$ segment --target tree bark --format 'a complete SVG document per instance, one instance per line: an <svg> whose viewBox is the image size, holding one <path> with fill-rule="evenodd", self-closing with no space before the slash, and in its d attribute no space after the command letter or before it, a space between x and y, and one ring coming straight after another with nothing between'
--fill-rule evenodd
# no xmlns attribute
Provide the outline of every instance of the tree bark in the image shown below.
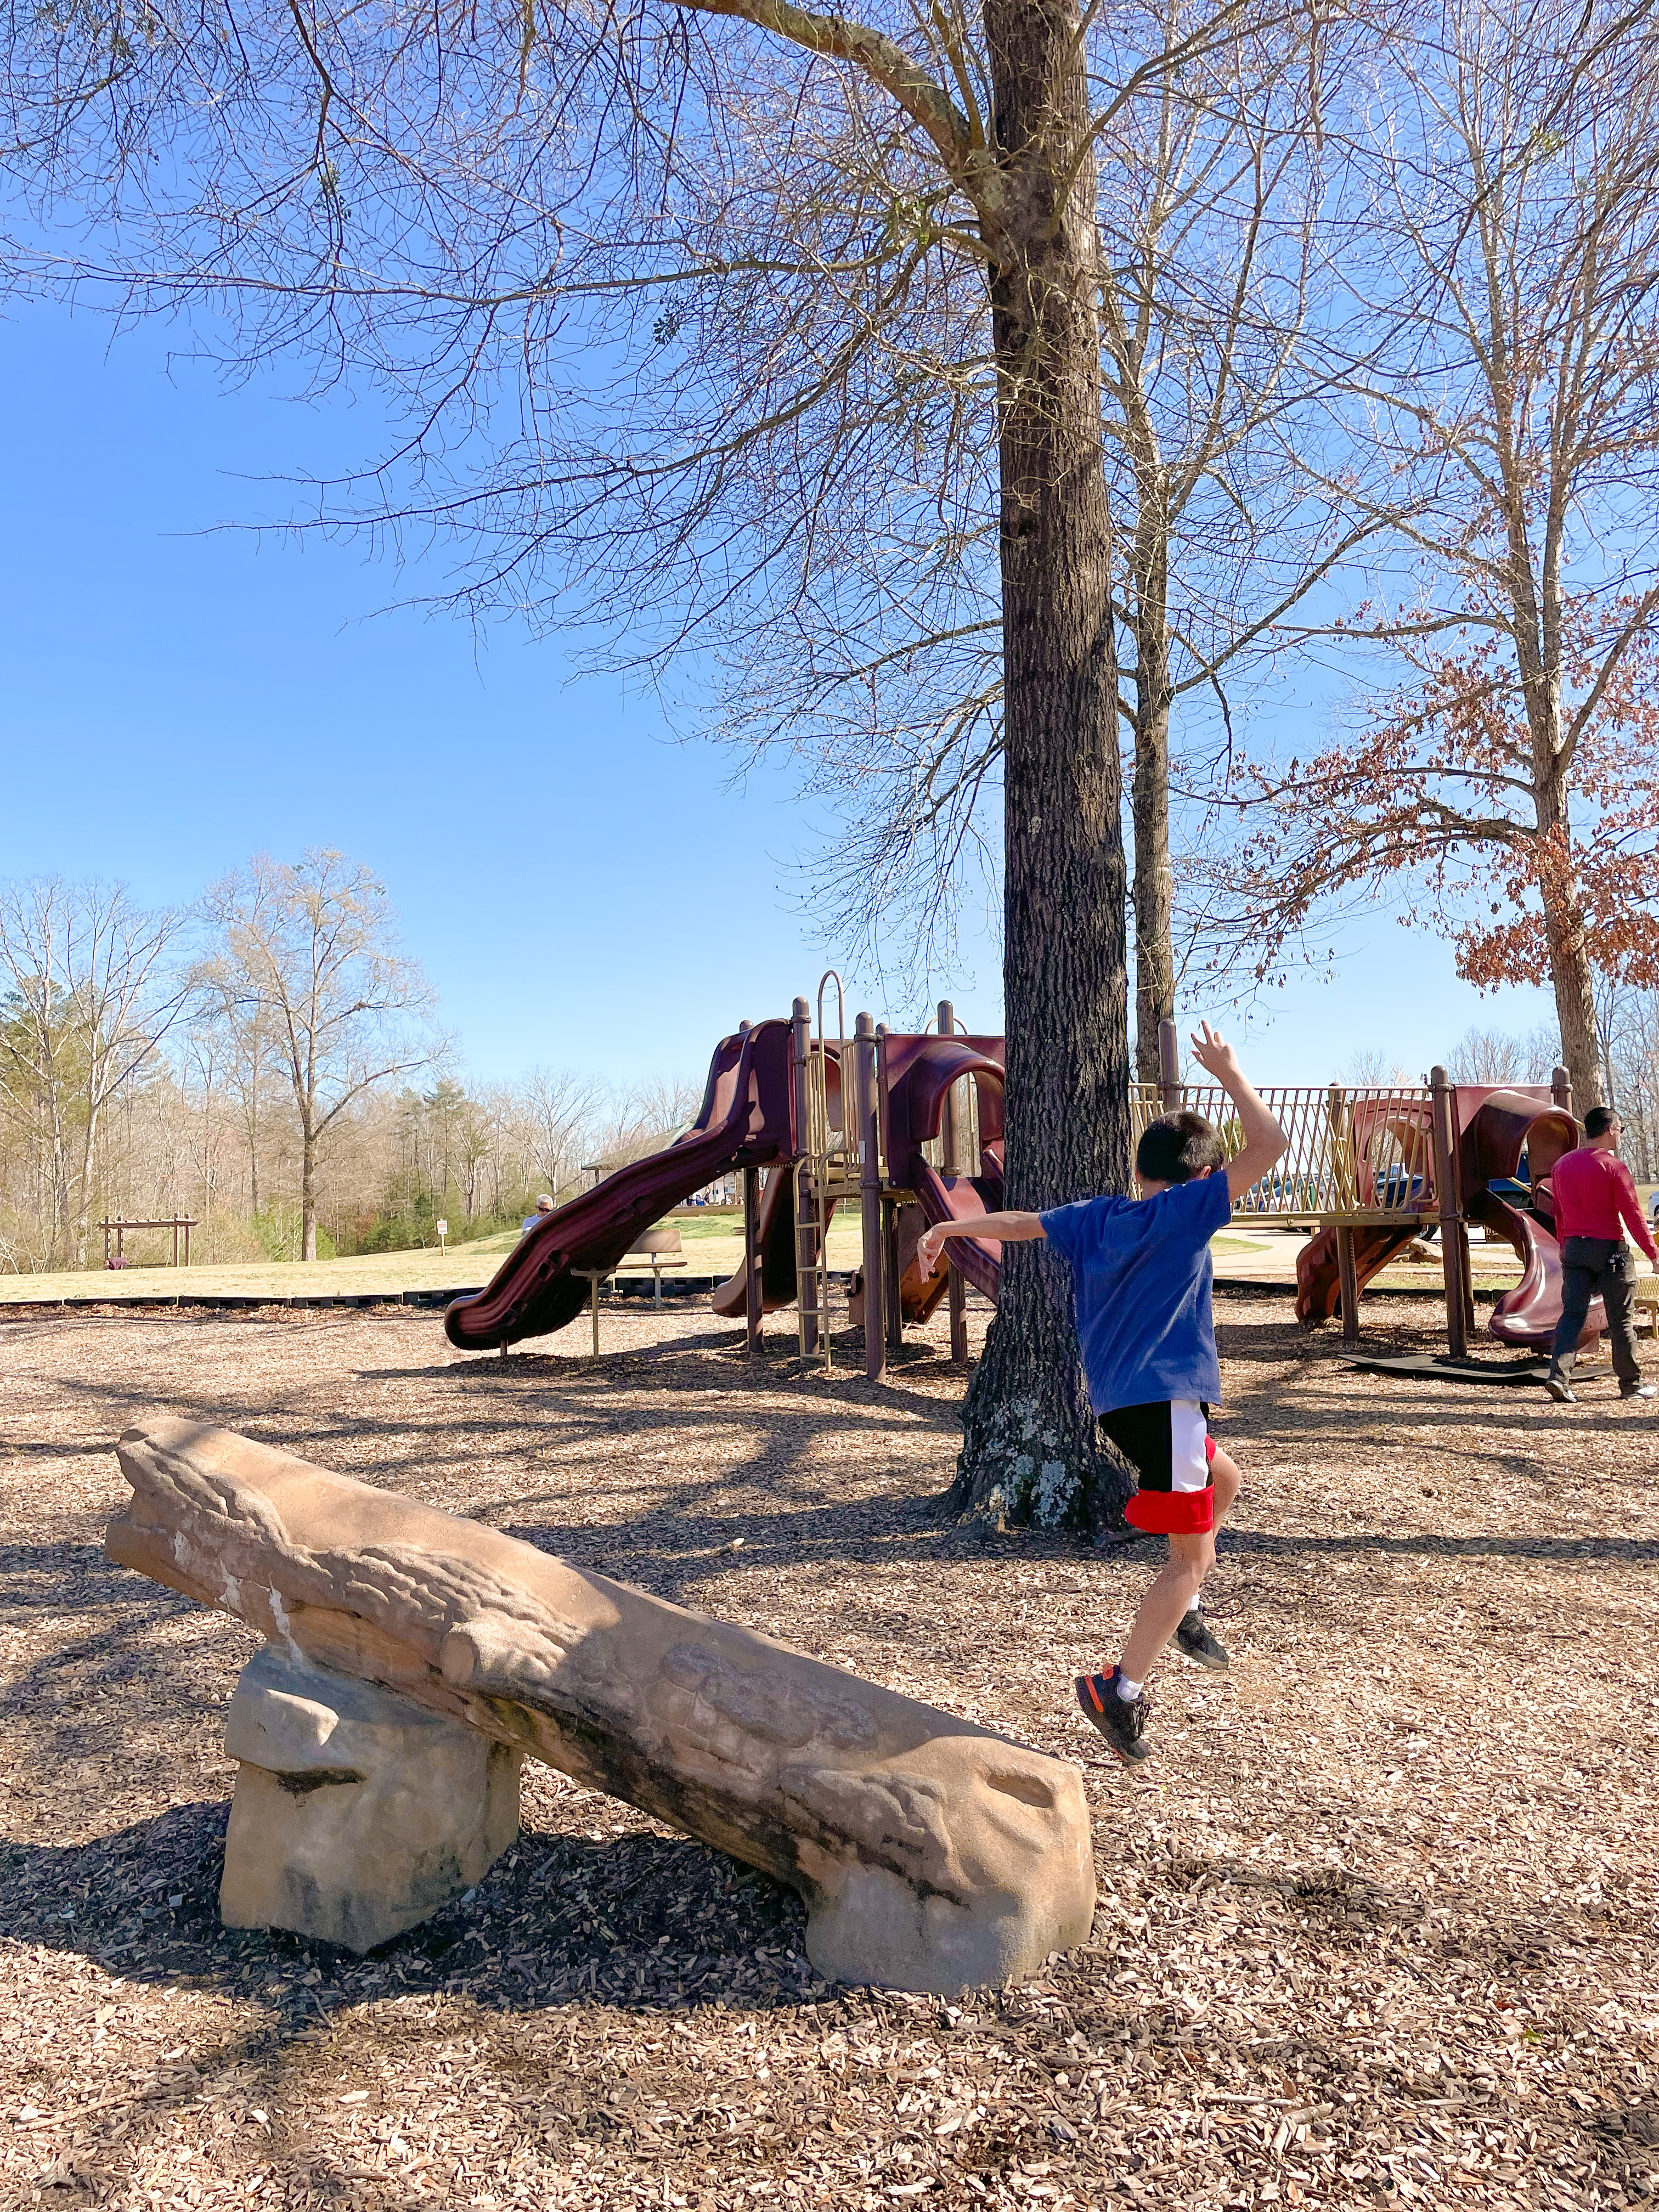
<svg viewBox="0 0 1659 2212"><path fill-rule="evenodd" d="M1078 13L1069 0L992 0L985 12L1006 199L994 233L991 291L999 390L1005 693L1005 1018L1007 1054L1007 1203L1037 1209L1125 1186L1128 1131L1124 866L1098 333L1095 310L1094 161L1083 154L1090 112ZM1005 1246L1000 1307L964 1405L965 1442L951 1500L957 1510L1092 1531L1120 1520L1127 1480L1101 1449L1079 1364L1066 1269L1042 1243Z"/></svg>
<svg viewBox="0 0 1659 2212"><path fill-rule="evenodd" d="M301 1261L309 1262L316 1261L316 1218L314 1193L314 1172L316 1152L316 1138L307 1129L302 1134L301 1190Z"/></svg>
<svg viewBox="0 0 1659 2212"><path fill-rule="evenodd" d="M1161 606L1144 611L1137 623L1137 649L1134 765L1132 794L1136 1006L1135 1071L1139 1081L1155 1084L1160 1077L1159 1030L1162 1021L1174 1017L1173 875L1170 848L1169 763L1170 699L1168 635Z"/></svg>
<svg viewBox="0 0 1659 2212"><path fill-rule="evenodd" d="M1601 1059L1595 1013L1593 980L1583 914L1572 901L1545 897L1545 935L1561 1041L1561 1056L1571 1077L1575 1111L1581 1121L1589 1105L1602 1101Z"/></svg>

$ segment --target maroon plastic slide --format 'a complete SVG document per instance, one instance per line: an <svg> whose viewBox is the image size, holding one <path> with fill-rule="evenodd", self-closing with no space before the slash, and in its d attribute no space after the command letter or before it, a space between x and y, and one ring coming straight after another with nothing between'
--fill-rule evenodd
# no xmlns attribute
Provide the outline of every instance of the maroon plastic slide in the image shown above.
<svg viewBox="0 0 1659 2212"><path fill-rule="evenodd" d="M949 1269L942 1263L931 1277L924 1277L914 1259L923 1228L942 1219L968 1219L1002 1206L1004 1042L999 1037L888 1035L882 1038L878 1061L889 1182L915 1193L921 1206L901 1214L899 1256L902 1309L905 1321L925 1321L933 1311L948 1288ZM794 1230L788 1173L781 1168L769 1175L763 1198L759 1230L763 1310L769 1312L793 1303L797 1294ZM952 1084L963 1075L973 1077L977 1090L981 1172L977 1177L944 1176L927 1159L921 1147L939 1134L945 1099ZM951 1252L964 1277L994 1304L1000 1284L1000 1245L993 1239L952 1240ZM745 1310L746 1267L740 1267L714 1294L714 1311L732 1317ZM832 1057L830 1109L832 1127L842 1127L836 1065Z"/></svg>
<svg viewBox="0 0 1659 2212"><path fill-rule="evenodd" d="M486 1288L447 1307L444 1323L450 1342L463 1349L491 1348L562 1328L579 1315L589 1299L590 1284L576 1269L611 1270L644 1231L713 1177L733 1169L768 1165L794 1156L791 1024L771 1019L723 1040L714 1053L699 1115L692 1128L665 1151L617 1170L581 1197L556 1210L523 1237Z"/></svg>
<svg viewBox="0 0 1659 2212"><path fill-rule="evenodd" d="M1302 1322L1332 1319L1340 1311L1340 1290L1336 1231L1333 1228L1319 1231L1297 1254L1296 1316ZM1400 1250L1420 1233L1416 1222L1406 1226L1359 1225L1353 1231L1357 1283L1361 1290Z"/></svg>
<svg viewBox="0 0 1659 2212"><path fill-rule="evenodd" d="M1572 1115L1545 1101L1547 1094L1517 1089L1487 1092L1459 1087L1457 1100L1460 1128L1459 1172L1468 1216L1512 1245L1523 1266L1522 1283L1499 1298L1488 1325L1491 1334L1511 1346L1538 1346L1549 1345L1561 1314L1561 1266L1551 1192L1551 1176L1558 1160L1583 1140ZM1513 1178L1523 1151L1528 1158L1530 1195L1527 1206L1517 1206L1487 1187L1495 1179ZM1606 1331L1605 1310L1599 1298L1591 1304L1584 1333L1586 1342Z"/></svg>
<svg viewBox="0 0 1659 2212"><path fill-rule="evenodd" d="M945 1220L965 1220L1000 1210L1003 1205L1005 1041L993 1036L921 1035L884 1038L880 1062L885 1120L885 1145L890 1182L915 1193L927 1226ZM973 1079L976 1093L981 1172L977 1177L943 1176L927 1158L921 1147L939 1135L945 1103L952 1085L963 1076ZM914 1261L921 1229L900 1251L902 1310L906 1319L923 1319L933 1310L948 1285L949 1270L942 1262L933 1276L925 1278ZM949 1251L963 1277L994 1304L1000 1291L1000 1245L994 1238L952 1238Z"/></svg>
<svg viewBox="0 0 1659 2212"><path fill-rule="evenodd" d="M768 1170L761 1199L758 1239L761 1258L762 1310L768 1314L794 1303L797 1294L797 1255L792 1169L787 1162ZM747 1260L713 1292L712 1310L721 1317L743 1317L746 1312Z"/></svg>

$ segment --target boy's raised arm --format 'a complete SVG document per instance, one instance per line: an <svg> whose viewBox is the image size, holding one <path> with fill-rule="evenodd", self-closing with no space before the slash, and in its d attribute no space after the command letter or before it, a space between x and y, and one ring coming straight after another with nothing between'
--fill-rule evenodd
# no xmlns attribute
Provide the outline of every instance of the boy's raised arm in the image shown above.
<svg viewBox="0 0 1659 2212"><path fill-rule="evenodd" d="M1207 1022L1202 1022L1202 1035L1193 1035L1194 1059L1224 1087L1237 1109L1244 1141L1239 1153L1227 1164L1226 1174L1230 1197L1235 1204L1267 1173L1285 1151L1288 1140L1279 1123L1241 1071L1235 1050Z"/></svg>

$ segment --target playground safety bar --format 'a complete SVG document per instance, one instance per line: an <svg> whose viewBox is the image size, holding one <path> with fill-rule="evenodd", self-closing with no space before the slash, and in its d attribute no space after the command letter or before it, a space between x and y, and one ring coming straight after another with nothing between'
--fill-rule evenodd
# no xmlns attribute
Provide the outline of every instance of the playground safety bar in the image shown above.
<svg viewBox="0 0 1659 2212"><path fill-rule="evenodd" d="M1436 1211L1433 1146L1433 1092L1429 1086L1348 1086L1334 1085L1267 1088L1260 1094L1287 1135L1286 1150L1274 1169L1240 1198L1233 1211L1243 1218L1304 1220L1340 1216L1356 1223L1395 1221ZM1218 1127L1231 1158L1243 1140L1232 1103L1218 1085L1165 1084L1133 1085L1131 1095L1132 1141L1137 1144L1147 1124L1170 1110L1188 1110L1202 1115Z"/></svg>

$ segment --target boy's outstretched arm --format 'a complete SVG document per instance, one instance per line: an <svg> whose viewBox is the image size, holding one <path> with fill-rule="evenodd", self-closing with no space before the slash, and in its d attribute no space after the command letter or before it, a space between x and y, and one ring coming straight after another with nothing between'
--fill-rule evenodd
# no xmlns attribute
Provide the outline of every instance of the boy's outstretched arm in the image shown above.
<svg viewBox="0 0 1659 2212"><path fill-rule="evenodd" d="M1202 1035L1193 1035L1193 1058L1224 1087L1236 1107L1244 1141L1239 1153L1227 1164L1226 1174L1230 1197L1235 1204L1268 1172L1285 1151L1288 1140L1279 1123L1241 1071L1235 1050L1207 1022L1202 1022Z"/></svg>
<svg viewBox="0 0 1659 2212"><path fill-rule="evenodd" d="M984 1237L1003 1243L1045 1239L1046 1235L1040 1215L1030 1212L1010 1211L938 1224L926 1231L917 1248L917 1261L924 1274L931 1277L937 1268L945 1240L950 1237Z"/></svg>

